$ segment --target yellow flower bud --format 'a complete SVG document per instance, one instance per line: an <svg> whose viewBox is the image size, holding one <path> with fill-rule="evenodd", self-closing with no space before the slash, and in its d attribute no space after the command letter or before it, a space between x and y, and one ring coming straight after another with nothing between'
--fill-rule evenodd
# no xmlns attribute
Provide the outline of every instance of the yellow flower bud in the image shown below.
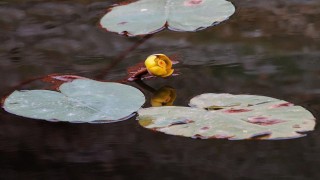
<svg viewBox="0 0 320 180"><path fill-rule="evenodd" d="M149 73L155 76L166 77L171 75L174 71L174 69L172 69L172 63L171 61L166 55L162 54L152 54L154 55L150 55L145 61L145 65Z"/></svg>
<svg viewBox="0 0 320 180"><path fill-rule="evenodd" d="M175 101L176 97L176 90L174 88L168 87L162 87L155 93L151 99L151 104L153 107L166 106L172 106L174 101Z"/></svg>

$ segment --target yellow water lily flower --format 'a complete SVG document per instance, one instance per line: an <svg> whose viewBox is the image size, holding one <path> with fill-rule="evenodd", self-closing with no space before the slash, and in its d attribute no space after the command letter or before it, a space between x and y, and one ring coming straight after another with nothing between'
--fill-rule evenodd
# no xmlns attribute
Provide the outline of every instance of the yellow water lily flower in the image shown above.
<svg viewBox="0 0 320 180"><path fill-rule="evenodd" d="M145 61L145 65L149 73L155 76L164 77L170 76L174 71L174 69L172 69L172 62L166 55L162 54L152 54L154 55L150 55Z"/></svg>
<svg viewBox="0 0 320 180"><path fill-rule="evenodd" d="M161 88L151 97L151 104L153 107L166 106L172 106L174 101L175 101L176 97L176 90L173 88L166 86Z"/></svg>

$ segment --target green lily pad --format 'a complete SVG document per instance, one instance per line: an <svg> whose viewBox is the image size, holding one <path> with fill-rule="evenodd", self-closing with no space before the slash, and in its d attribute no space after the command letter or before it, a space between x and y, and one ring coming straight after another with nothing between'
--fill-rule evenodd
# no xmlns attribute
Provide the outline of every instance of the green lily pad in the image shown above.
<svg viewBox="0 0 320 180"><path fill-rule="evenodd" d="M114 7L100 21L101 26L109 31L132 36L147 34L151 34L167 27L172 30L179 31L196 31L219 23L229 18L235 11L235 7L229 2L225 0L141 0L128 4Z"/></svg>
<svg viewBox="0 0 320 180"><path fill-rule="evenodd" d="M144 104L145 98L142 92L134 87L118 83L102 82L86 79L78 79L62 84L59 88L60 92L45 90L31 90L15 91L5 99L3 107L7 112L21 116L36 119L40 119L52 121L83 122L115 122L129 118L135 112Z"/></svg>
<svg viewBox="0 0 320 180"><path fill-rule="evenodd" d="M203 94L191 99L190 104L193 107L153 107L139 110L139 123L144 127L168 134L189 137L204 139L213 138L218 138L234 140L248 139L256 137L260 137L264 139L281 139L296 138L305 136L304 132L313 130L315 126L315 117L308 111L300 106L296 106L291 103L273 98L263 96L247 95L215 94Z"/></svg>

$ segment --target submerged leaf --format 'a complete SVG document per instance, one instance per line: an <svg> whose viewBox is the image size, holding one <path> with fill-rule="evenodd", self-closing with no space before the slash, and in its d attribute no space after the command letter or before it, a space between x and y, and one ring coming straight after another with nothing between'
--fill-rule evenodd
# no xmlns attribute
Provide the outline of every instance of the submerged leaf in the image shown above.
<svg viewBox="0 0 320 180"><path fill-rule="evenodd" d="M5 99L3 108L8 112L24 117L54 121L83 122L113 122L126 119L139 109L145 103L145 98L141 91L133 87L118 83L102 82L86 79L78 79L62 84L59 88L60 92L45 90L33 90L15 91Z"/></svg>
<svg viewBox="0 0 320 180"><path fill-rule="evenodd" d="M100 21L102 27L110 31L133 36L153 33L161 30L167 27L172 30L179 31L197 31L221 22L229 18L235 11L234 5L226 0L140 0L129 4L114 7Z"/></svg>
<svg viewBox="0 0 320 180"><path fill-rule="evenodd" d="M310 112L299 106L295 106L288 102L264 96L245 95L215 94L203 94L191 99L190 105L194 107L155 107L138 110L139 115L138 120L144 122L147 118L149 123L139 123L144 127L168 134L204 139L213 138L221 138L235 140L253 138L259 136L264 136L264 139L279 139L294 138L306 136L300 133L313 130L315 125L315 118ZM209 108L211 107L219 107L218 111ZM291 104L285 106L283 104Z"/></svg>

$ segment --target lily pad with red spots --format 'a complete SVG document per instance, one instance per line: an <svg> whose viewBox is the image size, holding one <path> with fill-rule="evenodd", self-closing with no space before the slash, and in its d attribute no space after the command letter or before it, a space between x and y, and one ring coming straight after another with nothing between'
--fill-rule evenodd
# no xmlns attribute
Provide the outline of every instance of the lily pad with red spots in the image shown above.
<svg viewBox="0 0 320 180"><path fill-rule="evenodd" d="M138 110L139 118L139 122L143 127L168 134L189 137L204 139L214 138L235 140L248 139L258 137L264 139L281 139L296 138L306 136L305 132L314 130L315 124L315 118L311 113L302 107L282 100L263 96L247 95L215 94L211 93L197 96L191 99L190 104L191 107L155 107Z"/></svg>
<svg viewBox="0 0 320 180"><path fill-rule="evenodd" d="M100 21L101 26L109 31L127 35L134 36L154 33L166 28L177 31L197 31L221 22L227 19L235 12L235 8L229 1L223 0L141 0L131 3L113 7Z"/></svg>

